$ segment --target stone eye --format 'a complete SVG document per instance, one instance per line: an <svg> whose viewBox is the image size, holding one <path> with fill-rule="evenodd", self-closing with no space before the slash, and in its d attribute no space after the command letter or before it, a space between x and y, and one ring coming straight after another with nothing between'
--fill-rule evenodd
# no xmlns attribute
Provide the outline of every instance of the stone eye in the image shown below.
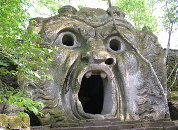
<svg viewBox="0 0 178 130"><path fill-rule="evenodd" d="M113 53L119 53L125 50L125 46L124 42L120 37L116 36L111 36L113 37L110 37L107 41L106 45L108 50L109 51Z"/></svg>
<svg viewBox="0 0 178 130"><path fill-rule="evenodd" d="M121 45L120 41L119 41L116 39L112 39L109 44L110 49L114 51L117 51L121 49Z"/></svg>
<svg viewBox="0 0 178 130"><path fill-rule="evenodd" d="M73 46L74 44L74 39L72 35L70 34L65 34L64 36L63 34L62 40L62 44L68 46Z"/></svg>
<svg viewBox="0 0 178 130"><path fill-rule="evenodd" d="M74 48L79 47L81 46L80 42L78 42L77 38L75 34L75 33L68 31L64 31L66 32L61 32L57 37L53 44L56 45L61 45L65 46L70 49Z"/></svg>

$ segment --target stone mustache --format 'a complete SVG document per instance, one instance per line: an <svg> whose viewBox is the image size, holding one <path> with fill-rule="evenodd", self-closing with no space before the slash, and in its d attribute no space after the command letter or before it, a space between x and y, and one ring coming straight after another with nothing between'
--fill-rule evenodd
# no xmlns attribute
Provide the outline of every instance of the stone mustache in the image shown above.
<svg viewBox="0 0 178 130"><path fill-rule="evenodd" d="M47 124L64 120L72 119L76 120L89 119L104 119L117 118L120 120L160 119L164 119L167 112L166 85L166 67L164 59L164 54L163 50L159 44L156 36L145 28L138 30L133 27L129 22L124 19L125 15L119 7L112 7L107 10L88 8L83 8L79 11L70 6L64 6L59 11L59 15L48 18L35 18L36 22L34 32L39 33L43 40L39 44L44 47L55 47L58 54L53 54L54 60L51 65L48 65L49 73L53 75L53 80L46 80L40 81L36 86L31 84L26 81L19 81L22 88L27 88L33 93L32 98L36 101L40 101L44 103L44 107L40 111L45 115L42 117L38 117L42 124ZM113 11L116 24L116 29L114 28L112 18L110 14L111 10Z"/></svg>

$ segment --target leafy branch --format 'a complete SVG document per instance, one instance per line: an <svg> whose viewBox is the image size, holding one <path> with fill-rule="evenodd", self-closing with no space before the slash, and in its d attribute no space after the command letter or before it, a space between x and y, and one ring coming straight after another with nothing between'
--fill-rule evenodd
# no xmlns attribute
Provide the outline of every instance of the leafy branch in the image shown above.
<svg viewBox="0 0 178 130"><path fill-rule="evenodd" d="M36 42L41 39L38 34L34 34L32 29L27 29L25 24L29 19L29 15L26 10L33 5L29 0L8 0L6 1L1 1L0 12L0 49L0 83L1 81L0 88L0 103L7 104L11 105L14 104L19 107L23 107L25 110L29 110L35 113L41 113L38 111L38 107L43 107L43 104L39 102L36 102L27 97L31 95L28 91L24 90L23 91L18 88L13 88L14 86L7 85L6 82L2 81L1 79L9 75L14 76L21 75L22 80L27 80L34 84L39 80L44 78L51 79L50 75L46 73L47 69L45 68L46 64L50 64L53 60L52 53L56 52L51 48L43 48L39 46Z"/></svg>
<svg viewBox="0 0 178 130"><path fill-rule="evenodd" d="M0 96L0 103L8 103L9 106L12 106L10 105L15 104L19 108L23 107L25 111L31 111L35 113L35 114L39 114L42 115L42 113L38 111L38 109L36 108L40 108L44 106L43 103L39 102L36 102L26 96L31 96L32 94L31 92L27 91L23 92L23 91L19 89L15 89L9 86L2 87L1 85ZM24 114L21 113L17 113L21 116Z"/></svg>

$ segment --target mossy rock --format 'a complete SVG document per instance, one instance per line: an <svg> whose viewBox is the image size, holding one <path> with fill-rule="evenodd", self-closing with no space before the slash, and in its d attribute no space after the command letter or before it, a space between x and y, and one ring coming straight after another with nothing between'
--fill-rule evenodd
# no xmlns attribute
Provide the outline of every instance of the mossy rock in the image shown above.
<svg viewBox="0 0 178 130"><path fill-rule="evenodd" d="M169 105L170 115L172 120L178 120L178 91L171 91L168 95L168 101Z"/></svg>
<svg viewBox="0 0 178 130"><path fill-rule="evenodd" d="M8 119L7 115L4 114L0 114L0 127L7 127L8 125Z"/></svg>
<svg viewBox="0 0 178 130"><path fill-rule="evenodd" d="M7 128L0 128L0 130L10 130Z"/></svg>
<svg viewBox="0 0 178 130"><path fill-rule="evenodd" d="M30 127L26 128L22 128L22 130L30 130Z"/></svg>
<svg viewBox="0 0 178 130"><path fill-rule="evenodd" d="M8 118L9 124L9 128L12 129L20 129L22 125L22 118L19 116L9 116L9 120Z"/></svg>
<svg viewBox="0 0 178 130"><path fill-rule="evenodd" d="M26 128L30 126L30 117L28 115L24 115L22 119L22 128Z"/></svg>
<svg viewBox="0 0 178 130"><path fill-rule="evenodd" d="M169 97L167 98L172 97L177 97L178 99L178 91L173 91L169 92Z"/></svg>

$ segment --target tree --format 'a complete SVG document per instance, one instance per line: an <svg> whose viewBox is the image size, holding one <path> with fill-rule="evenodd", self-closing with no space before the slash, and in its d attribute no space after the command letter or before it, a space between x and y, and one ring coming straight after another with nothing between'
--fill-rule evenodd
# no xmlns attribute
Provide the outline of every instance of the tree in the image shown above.
<svg viewBox="0 0 178 130"><path fill-rule="evenodd" d="M58 9L62 7L62 4L60 3L66 3L70 1L68 0L37 0L36 3L38 8L35 9L35 12L39 13L43 15L48 15L53 16L58 14ZM48 11L45 10L47 9Z"/></svg>
<svg viewBox="0 0 178 130"><path fill-rule="evenodd" d="M174 28L175 25L175 27L178 26L178 1L176 0L159 0L158 2L164 3L163 4L164 6L162 8L164 12L164 14L162 18L163 27L164 27L167 32L168 30L168 36L169 34L168 40L166 52L166 59L167 61L167 57L170 45L170 41L172 32Z"/></svg>
<svg viewBox="0 0 178 130"><path fill-rule="evenodd" d="M137 29L140 29L144 27L145 26L151 28L153 32L156 32L157 30L157 26L158 26L156 17L154 15L153 17L154 5L154 1L152 0L122 0L117 0L115 4L115 5L119 7L125 12L127 17L126 18L134 24Z"/></svg>
<svg viewBox="0 0 178 130"><path fill-rule="evenodd" d="M45 68L46 62L50 63L52 60L52 56L49 52L53 51L52 48L48 49L44 48L40 48L35 42L40 39L40 35L34 34L32 30L34 27L30 26L31 29L26 29L25 22L29 21L29 15L26 10L32 5L29 0L1 0L0 3L1 4L0 9L0 79L2 79L2 77L10 75L11 77L15 77L19 74L23 75L24 80L28 79L31 83L35 83L38 80L45 77L50 78L44 71L39 71L41 67ZM5 82L0 80L0 103L12 105L13 103L19 107L23 107L27 110L33 111L35 114L39 113L37 106L42 106L42 103L35 102L26 96L31 95L31 92L21 90L18 88L14 88ZM48 59L46 60L43 59Z"/></svg>
<svg viewBox="0 0 178 130"><path fill-rule="evenodd" d="M178 71L177 63L175 63L173 69L172 66L174 65L170 65L171 63L169 59L168 60L168 55L171 42L170 44L170 42L172 33L174 29L178 27L178 1L176 0L159 0L157 1L158 3L163 5L162 8L164 12L162 19L163 26L164 28L168 33L168 39L167 46L165 54L165 60L167 63L167 68L170 72L170 74L168 74L168 80L167 78L168 86L168 90L172 90L171 89L176 82ZM169 58L171 58L170 56Z"/></svg>

